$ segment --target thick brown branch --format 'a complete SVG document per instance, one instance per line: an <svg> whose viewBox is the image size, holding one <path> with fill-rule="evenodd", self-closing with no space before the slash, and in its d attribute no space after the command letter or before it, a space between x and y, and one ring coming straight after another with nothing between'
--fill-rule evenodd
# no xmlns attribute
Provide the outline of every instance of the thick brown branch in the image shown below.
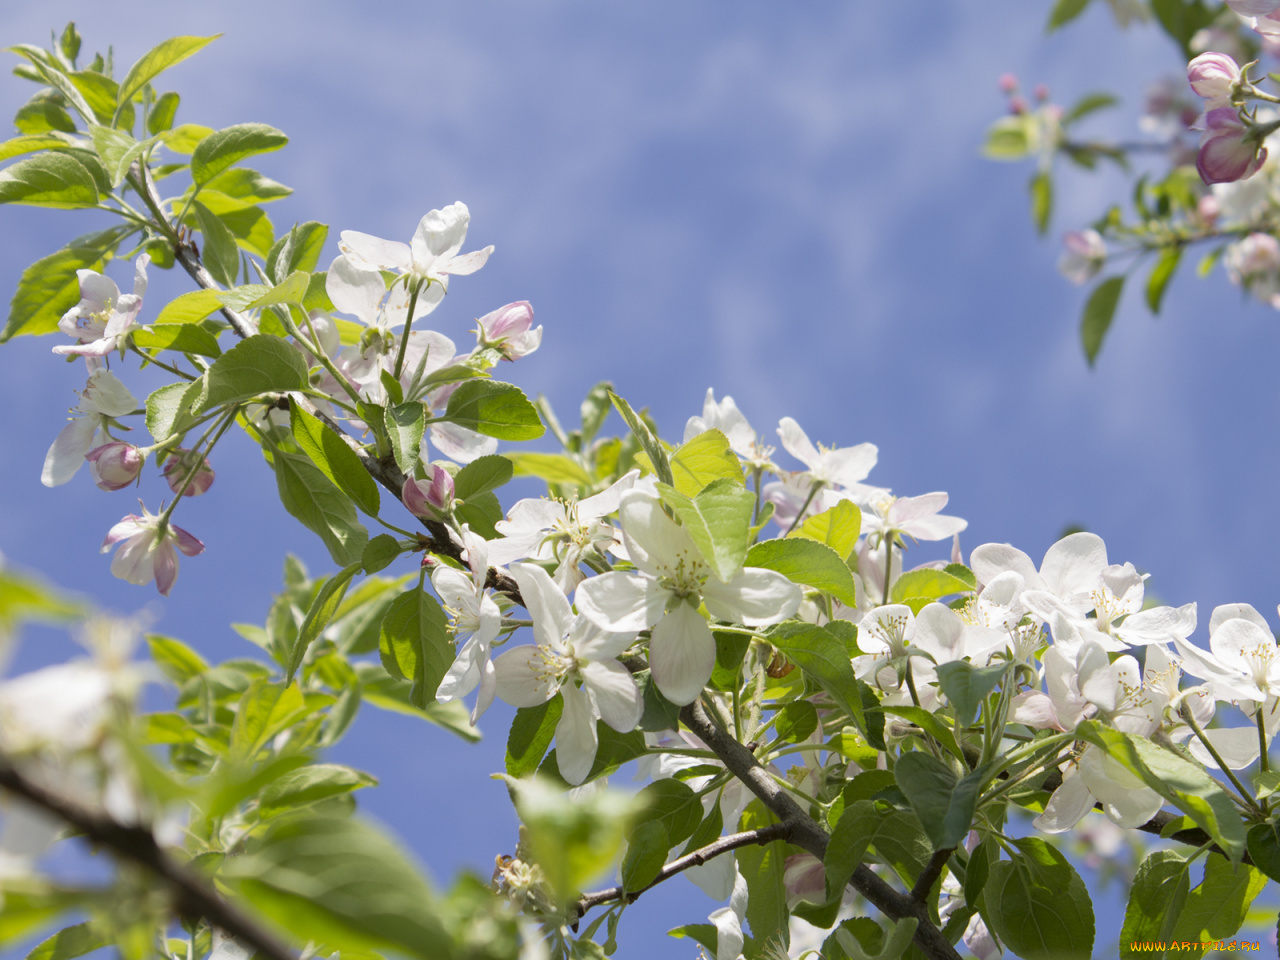
<svg viewBox="0 0 1280 960"><path fill-rule="evenodd" d="M938 880L955 847L934 851L930 860L918 877L911 891L911 898L921 905L925 905L934 885Z"/></svg>
<svg viewBox="0 0 1280 960"><path fill-rule="evenodd" d="M27 778L4 758L0 757L0 787L66 822L90 842L108 850L117 857L142 866L164 881L174 895L174 908L179 915L201 918L235 938L268 960L297 960L288 946L233 904L223 900L203 878L177 862L157 844L151 831L145 827L125 825L101 813L89 810Z"/></svg>
<svg viewBox="0 0 1280 960"><path fill-rule="evenodd" d="M701 703L696 701L681 710L680 719L725 764L726 768L746 785L780 821L791 824L790 841L822 861L825 856L829 836L774 779L747 748L714 723ZM937 960L959 960L959 954L930 920L927 908L907 895L896 890L864 865L858 866L849 883L890 919L897 920L908 916L917 918L919 923L914 940L925 956Z"/></svg>
<svg viewBox="0 0 1280 960"><path fill-rule="evenodd" d="M764 845L779 840L790 840L792 823L784 821L762 828L729 835L672 861L663 867L653 881L638 890L627 891L622 885L583 895L576 903L577 917L581 918L592 907L625 898L627 903L632 903L644 892L691 867L701 865L722 854L743 847L753 845Z"/></svg>

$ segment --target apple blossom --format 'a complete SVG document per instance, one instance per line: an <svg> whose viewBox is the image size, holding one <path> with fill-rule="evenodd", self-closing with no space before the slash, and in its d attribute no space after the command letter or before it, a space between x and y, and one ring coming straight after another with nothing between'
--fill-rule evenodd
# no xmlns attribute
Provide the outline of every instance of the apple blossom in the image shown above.
<svg viewBox="0 0 1280 960"><path fill-rule="evenodd" d="M1082 231L1070 231L1063 235L1064 252L1058 262L1058 269L1069 281L1078 285L1085 283L1097 273L1105 262L1107 255L1107 248L1102 238L1095 230L1087 229Z"/></svg>
<svg viewBox="0 0 1280 960"><path fill-rule="evenodd" d="M102 358L118 348L123 349L123 339L136 325L134 321L140 311L147 284L146 268L150 258L144 253L135 260L135 274L133 294L121 295L115 282L94 270L77 270L81 291L81 299L78 305L65 313L59 323L59 330L77 340L76 344L55 346L54 354L84 356L88 367L91 372L104 366Z"/></svg>
<svg viewBox="0 0 1280 960"><path fill-rule="evenodd" d="M120 380L107 369L98 369L91 373L75 410L81 416L75 417L62 429L47 453L41 473L41 482L46 486L52 487L66 483L77 471L91 449L110 439L106 434L106 428L114 418L124 416L137 410L138 402Z"/></svg>
<svg viewBox="0 0 1280 960"><path fill-rule="evenodd" d="M196 497L208 491L216 476L207 459L192 450L179 448L173 451L166 460L162 472L171 491L175 494L183 493L186 497ZM189 482L186 480L194 467L196 472ZM183 482L187 483L186 490L182 491Z"/></svg>
<svg viewBox="0 0 1280 960"><path fill-rule="evenodd" d="M326 291L335 308L340 312L353 315L369 328L387 331L406 322L409 296L404 286L397 284L389 291L381 273L341 255L333 260L326 276ZM444 298L445 286L433 284L419 292L414 309L415 320L432 312Z"/></svg>
<svg viewBox="0 0 1280 960"><path fill-rule="evenodd" d="M644 490L634 489L623 495L619 509L625 549L637 573L614 571L584 581L574 595L579 611L605 630L620 632L652 628L648 658L655 685L673 704L686 705L696 699L713 672L716 645L708 623L697 607L702 602L712 616L753 627L778 623L795 613L802 597L801 589L776 571L746 567L727 582L718 582L687 532L665 513L660 500Z"/></svg>
<svg viewBox="0 0 1280 960"><path fill-rule="evenodd" d="M886 539L906 536L918 541L936 541L951 537L967 528L968 522L961 518L943 515L939 511L948 503L948 493L936 492L913 497L890 497L873 501L862 511L862 530L865 535Z"/></svg>
<svg viewBox="0 0 1280 960"><path fill-rule="evenodd" d="M116 441L90 449L85 456L95 483L101 490L108 491L119 490L136 482L146 458L135 445Z"/></svg>
<svg viewBox="0 0 1280 960"><path fill-rule="evenodd" d="M430 480L406 479L402 487L401 498L406 508L414 515L429 519L441 519L448 516L452 507L455 489L452 475L439 464L432 464Z"/></svg>
<svg viewBox="0 0 1280 960"><path fill-rule="evenodd" d="M1190 61L1187 68L1187 78L1194 92L1207 101L1206 108L1211 109L1228 104L1242 79L1242 72L1234 59L1223 53L1206 52L1201 54Z"/></svg>
<svg viewBox="0 0 1280 960"><path fill-rule="evenodd" d="M497 696L515 707L533 707L560 693L565 705L556 729L556 755L561 776L572 785L582 784L591 768L597 751L596 721L602 719L621 734L634 730L644 709L641 694L633 677L616 659L635 639L635 633L607 633L581 615L575 616L565 595L540 566L517 563L510 569L532 618L536 646L514 647L494 660Z"/></svg>
<svg viewBox="0 0 1280 960"><path fill-rule="evenodd" d="M533 307L526 301L518 301L492 311L477 320L478 327L476 331L478 346L497 349L507 361L513 361L537 351L542 339L542 325L532 329Z"/></svg>
<svg viewBox="0 0 1280 960"><path fill-rule="evenodd" d="M496 678L491 658L490 645L500 632L502 613L485 585L488 573L488 553L485 541L463 524L460 535L471 575L441 564L431 574L432 584L443 603L458 649L456 657L436 691L436 700L443 703L459 699L479 687L480 691L471 715L473 725L491 704L496 690Z"/></svg>
<svg viewBox="0 0 1280 960"><path fill-rule="evenodd" d="M1267 156L1267 149L1262 147L1256 134L1242 121L1236 108L1231 106L1209 109L1205 114L1204 129L1196 160L1197 169L1204 183L1213 184L1248 179L1262 166Z"/></svg>
<svg viewBox="0 0 1280 960"><path fill-rule="evenodd" d="M154 580L160 595L168 596L178 575L178 561L174 546L188 557L203 553L204 544L186 531L169 522L161 522L161 515L153 515L140 503L142 515L128 515L110 529L100 549L103 554L113 547L117 548L111 566L112 575L141 586Z"/></svg>
<svg viewBox="0 0 1280 960"><path fill-rule="evenodd" d="M386 240L354 231L342 231L340 246L343 254L352 264L365 270L385 270L401 274L410 287L425 281L429 286L434 282L446 289L449 275L468 275L481 268L493 251L492 245L467 254L458 254L465 240L470 217L469 210L463 202L456 202L441 209L429 211L420 221L410 244Z"/></svg>
<svg viewBox="0 0 1280 960"><path fill-rule="evenodd" d="M688 418L684 433L684 441L688 442L698 435L712 429L717 429L724 433L732 449L752 468L772 469L771 456L774 448L762 444L759 437L736 405L732 397L726 396L720 402L715 401L714 388L708 388L701 415Z"/></svg>
<svg viewBox="0 0 1280 960"><path fill-rule="evenodd" d="M1237 242L1229 245L1222 258L1231 283L1241 286L1259 300L1280 309L1280 243L1269 233L1253 232Z"/></svg>

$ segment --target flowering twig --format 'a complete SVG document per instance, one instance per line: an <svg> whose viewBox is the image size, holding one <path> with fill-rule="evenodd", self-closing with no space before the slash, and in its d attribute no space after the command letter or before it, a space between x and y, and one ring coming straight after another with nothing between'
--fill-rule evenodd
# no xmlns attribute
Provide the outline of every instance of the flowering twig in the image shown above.
<svg viewBox="0 0 1280 960"><path fill-rule="evenodd" d="M575 905L578 917L582 917L590 908L613 901L625 899L627 903L632 903L644 892L691 867L701 865L722 854L750 845L764 845L779 840L789 840L792 826L789 822L784 821L761 828L729 835L678 858L665 865L651 882L638 890L627 890L622 885L583 895Z"/></svg>
<svg viewBox="0 0 1280 960"><path fill-rule="evenodd" d="M289 947L234 905L221 898L207 881L174 859L158 845L151 831L147 827L123 824L104 814L89 810L28 779L5 758L0 755L0 787L64 821L90 842L107 849L116 857L134 862L161 878L173 893L175 910L181 915L202 918L212 925L231 935L267 960L298 960Z"/></svg>

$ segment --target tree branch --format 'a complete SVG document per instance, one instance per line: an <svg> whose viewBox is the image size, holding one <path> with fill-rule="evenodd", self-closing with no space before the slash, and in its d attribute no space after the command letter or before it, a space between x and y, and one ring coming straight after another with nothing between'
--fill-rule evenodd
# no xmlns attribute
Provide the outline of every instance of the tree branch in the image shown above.
<svg viewBox="0 0 1280 960"><path fill-rule="evenodd" d="M774 779L747 748L713 722L700 701L695 701L681 709L680 720L719 757L729 771L744 783L780 821L792 825L789 840L820 860L824 859L829 837L820 825L810 817ZM925 906L893 888L863 864L858 867L849 882L856 890L892 920L910 916L920 921L913 939L925 956L934 960L959 960L960 955L931 921Z"/></svg>
<svg viewBox="0 0 1280 960"><path fill-rule="evenodd" d="M953 847L935 851L927 864L918 877L910 893L911 898L921 905L925 905L931 890L941 875L942 871L955 848Z"/></svg>
<svg viewBox="0 0 1280 960"><path fill-rule="evenodd" d="M620 886L583 895L576 903L577 915L580 919L590 908L608 902L625 898L627 903L632 903L644 892L691 867L701 865L722 854L743 847L753 845L764 845L779 840L790 840L792 825L787 820L758 829L734 834L720 838L714 842L676 859L665 865L652 882L637 890L629 891Z"/></svg>
<svg viewBox="0 0 1280 960"><path fill-rule="evenodd" d="M151 831L146 827L125 825L99 812L89 810L28 779L4 757L0 757L0 787L66 822L90 842L106 849L119 858L131 861L147 869L165 882L174 893L174 910L181 915L199 917L237 939L268 960L298 960L288 946L233 904L221 898L207 881L174 859L157 844Z"/></svg>

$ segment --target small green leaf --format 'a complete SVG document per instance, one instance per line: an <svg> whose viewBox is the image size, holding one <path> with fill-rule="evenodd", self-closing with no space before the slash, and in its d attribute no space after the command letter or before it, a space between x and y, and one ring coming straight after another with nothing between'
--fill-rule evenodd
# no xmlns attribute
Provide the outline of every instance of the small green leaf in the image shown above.
<svg viewBox="0 0 1280 960"><path fill-rule="evenodd" d="M766 940L779 944L784 956L790 945L789 936L790 921L784 879L787 848L782 844L774 843L763 846L756 845L740 848L737 853L739 868L750 889L747 907L747 919L758 941L763 944ZM776 822L776 818L764 808L759 800L753 800L742 814L740 829L745 831L763 828Z"/></svg>
<svg viewBox="0 0 1280 960"><path fill-rule="evenodd" d="M1078 17L1087 7L1091 0L1056 0L1047 25L1047 31L1051 32L1057 29Z"/></svg>
<svg viewBox="0 0 1280 960"><path fill-rule="evenodd" d="M411 702L419 708L434 700L437 688L455 659L447 618L437 601L426 591L415 586L395 599L387 610L382 622L379 645L383 664L393 676L412 681Z"/></svg>
<svg viewBox="0 0 1280 960"><path fill-rule="evenodd" d="M110 941L97 932L92 922L84 922L63 929L39 944L27 954L26 960L70 960L110 945Z"/></svg>
<svg viewBox="0 0 1280 960"><path fill-rule="evenodd" d="M1025 838L1014 842L1018 848L1012 859L992 863L983 895L986 915L993 931L1013 953L1025 960L1088 960L1092 956L1095 928L1092 904L1084 883L1062 853L1039 838Z"/></svg>
<svg viewBox="0 0 1280 960"><path fill-rule="evenodd" d="M193 678L202 674L209 669L209 664L195 651L181 641L159 635L149 634L146 638L152 659L169 680L180 686Z"/></svg>
<svg viewBox="0 0 1280 960"><path fill-rule="evenodd" d="M820 627L795 621L787 621L770 632L769 641L817 682L855 722L860 729L864 729L864 716L858 682L853 672L850 657L841 644Z"/></svg>
<svg viewBox="0 0 1280 960"><path fill-rule="evenodd" d="M361 563L365 573L372 574L385 568L399 556L402 550L396 538L388 534L381 534L369 540L363 552Z"/></svg>
<svg viewBox="0 0 1280 960"><path fill-rule="evenodd" d="M1106 279L1097 285L1087 301L1083 312L1081 324L1081 341L1089 366L1093 366L1114 317L1125 282L1124 276L1114 276Z"/></svg>
<svg viewBox="0 0 1280 960"><path fill-rule="evenodd" d="M534 774L543 760L551 743L563 709L563 697L559 693L539 706L517 709L509 732L506 749L505 768L507 774L514 777L523 778Z"/></svg>
<svg viewBox="0 0 1280 960"><path fill-rule="evenodd" d="M376 517L380 509L380 498L376 483L361 462L358 456L339 434L302 409L299 403L291 403L290 410L292 433L299 446L325 475L341 490L353 499L357 506L371 517Z"/></svg>
<svg viewBox="0 0 1280 960"><path fill-rule="evenodd" d="M987 696L1002 680L1008 667L1007 663L997 663L979 669L964 661L953 661L937 665L937 672L941 689L956 712L957 718L966 726L972 724Z"/></svg>
<svg viewBox="0 0 1280 960"><path fill-rule="evenodd" d="M874 803L867 799L845 804L843 812L835 823L824 859L824 863L828 896L832 897L846 885L853 873L863 860L873 838L879 820Z"/></svg>
<svg viewBox="0 0 1280 960"><path fill-rule="evenodd" d="M1020 160L1027 156L1030 151L1026 122L1022 117L1017 116L1001 117L989 128L987 140L983 148L983 154L990 159L1001 160Z"/></svg>
<svg viewBox="0 0 1280 960"><path fill-rule="evenodd" d="M741 573L748 549L750 524L755 497L732 477L714 481L692 499L666 484L658 483L658 491L664 503L672 509L720 581L726 583Z"/></svg>
<svg viewBox="0 0 1280 960"><path fill-rule="evenodd" d="M192 405L192 412L197 414L229 404L242 402L266 394L300 390L307 385L307 371L305 363L297 350L280 338L260 334L246 338L216 360L200 381L201 385Z"/></svg>
<svg viewBox="0 0 1280 960"><path fill-rule="evenodd" d="M199 384L189 384L184 382L165 385L149 395L146 404L146 425L154 440L158 443L162 442L175 434L184 432L194 421L190 414L190 407L196 393L200 389Z"/></svg>
<svg viewBox="0 0 1280 960"><path fill-rule="evenodd" d="M609 397L614 407L621 415L648 458L653 471L658 481L674 486L673 474L667 452L658 439L625 399L610 390Z"/></svg>
<svg viewBox="0 0 1280 960"><path fill-rule="evenodd" d="M368 540L367 530L357 521L355 509L350 498L340 490L306 457L281 452L273 455L273 465L276 473L279 496L287 511L323 540L334 562L344 566L361 559Z"/></svg>
<svg viewBox="0 0 1280 960"><path fill-rule="evenodd" d="M147 126L148 132L154 135L158 135L171 129L180 103L180 97L176 92L168 91L156 98L147 117Z"/></svg>
<svg viewBox="0 0 1280 960"><path fill-rule="evenodd" d="M960 846L971 827L979 793L986 779L987 770L981 767L960 779L950 766L928 753L916 751L901 756L894 768L895 779L937 851Z"/></svg>
<svg viewBox="0 0 1280 960"><path fill-rule="evenodd" d="M332 620L346 593L352 579L362 568L362 560L344 567L341 571L327 579L316 595L300 627L286 666L287 680L291 682L303 662L307 650Z"/></svg>
<svg viewBox="0 0 1280 960"><path fill-rule="evenodd" d="M249 309L260 309L267 306L282 304L302 304L309 284L310 275L303 271L295 271L265 294L249 304Z"/></svg>
<svg viewBox="0 0 1280 960"><path fill-rule="evenodd" d="M419 402L411 402L398 404L384 408L384 424L396 463L400 470L408 476L412 475L418 462L425 428L426 416L423 404Z"/></svg>
<svg viewBox="0 0 1280 960"><path fill-rule="evenodd" d="M181 36L170 38L150 50L131 66L120 86L118 98L121 105L128 103L143 87L162 72L194 54L221 35L217 34L209 37Z"/></svg>
<svg viewBox="0 0 1280 960"><path fill-rule="evenodd" d="M636 798L639 811L636 818L636 823L656 822L662 824L670 846L675 846L690 838L702 820L703 812L700 799L688 785L678 780L665 778L651 783L637 794Z"/></svg>
<svg viewBox="0 0 1280 960"><path fill-rule="evenodd" d="M1204 880L1191 890L1177 915L1170 937L1171 941L1193 941L1202 945L1199 950L1178 953L1194 957L1201 956L1207 944L1233 937L1246 920L1250 907L1267 883L1267 876L1255 867L1241 863L1233 865L1215 852L1206 857Z"/></svg>
<svg viewBox="0 0 1280 960"><path fill-rule="evenodd" d="M975 585L946 570L925 568L905 572L894 582L890 598L892 603L905 603L913 599L921 599L931 601L957 594L971 592Z"/></svg>
<svg viewBox="0 0 1280 960"><path fill-rule="evenodd" d="M216 281L226 287L234 287L240 264L239 252L234 235L218 216L202 203L195 201L192 205L192 211L203 238L202 261Z"/></svg>
<svg viewBox="0 0 1280 960"><path fill-rule="evenodd" d="M1148 278L1146 289L1146 303L1153 314L1159 314L1164 296L1169 283L1177 269L1182 255L1182 246L1176 245L1163 248Z"/></svg>
<svg viewBox="0 0 1280 960"><path fill-rule="evenodd" d="M663 823L650 819L638 825L628 836L628 848L621 867L622 887L629 892L641 892L656 879L672 846Z"/></svg>
<svg viewBox="0 0 1280 960"><path fill-rule="evenodd" d="M267 275L279 282L296 270L314 271L327 238L328 225L313 221L293 225L288 234L277 242L269 253L266 262Z"/></svg>
<svg viewBox="0 0 1280 960"><path fill-rule="evenodd" d="M10 304L10 311L0 341L4 342L18 335L40 335L56 331L62 315L80 301L80 289L77 271L83 269L102 271L123 238L129 234L130 227L116 227L104 231L79 237L60 250L35 262L23 272Z"/></svg>
<svg viewBox="0 0 1280 960"><path fill-rule="evenodd" d="M793 582L810 586L829 593L850 607L857 607L857 598L852 574L842 556L825 544L804 538L766 540L753 546L747 554L746 566L768 569L781 573Z"/></svg>
<svg viewBox="0 0 1280 960"><path fill-rule="evenodd" d="M1100 92L1094 92L1082 97L1065 113L1063 119L1063 123L1072 123L1096 111L1109 108L1115 105L1119 102L1117 98L1111 94Z"/></svg>
<svg viewBox="0 0 1280 960"><path fill-rule="evenodd" d="M495 455L488 455L476 459L462 468L454 478L455 495L458 499L469 500L494 490L506 484L513 477L513 468L511 462L503 456Z"/></svg>
<svg viewBox="0 0 1280 960"><path fill-rule="evenodd" d="M202 139L192 154L191 167L192 180L197 185L203 185L228 168L248 156L281 149L289 140L283 132L264 124L248 123L233 126L220 130Z"/></svg>
<svg viewBox="0 0 1280 960"><path fill-rule="evenodd" d="M1032 219L1039 233L1043 235L1047 230L1051 219L1053 202L1053 185L1051 176L1048 171L1042 170L1034 174L1029 185L1031 200Z"/></svg>
<svg viewBox="0 0 1280 960"><path fill-rule="evenodd" d="M259 809L268 814L278 811L302 806L377 784L377 779L370 774L342 765L316 762L282 776L263 791L259 801Z"/></svg>
<svg viewBox="0 0 1280 960"><path fill-rule="evenodd" d="M731 480L741 487L746 485L742 465L730 447L727 437L717 428L697 435L671 453L670 458L674 489L688 497L693 497L710 484L721 479Z"/></svg>
<svg viewBox="0 0 1280 960"><path fill-rule="evenodd" d="M816 731L818 724L818 717L816 709L813 704L805 700L797 700L785 705L777 714L774 729L780 741L798 743L805 741Z"/></svg>
<svg viewBox="0 0 1280 960"><path fill-rule="evenodd" d="M153 325L180 324L189 324L201 321L223 305L218 290L200 289L182 294L163 307Z"/></svg>
<svg viewBox="0 0 1280 960"><path fill-rule="evenodd" d="M91 207L98 203L99 195L96 183L90 172L80 161L65 153L45 153L13 164L0 171L0 202L64 209Z"/></svg>
<svg viewBox="0 0 1280 960"><path fill-rule="evenodd" d="M213 358L219 357L222 352L214 335L203 327L189 324L179 325L170 324L157 327L138 330L132 334L132 344L138 348L152 351L171 350L176 352L193 354Z"/></svg>
<svg viewBox="0 0 1280 960"><path fill-rule="evenodd" d="M809 517L792 532L788 537L800 537L816 541L830 547L843 559L851 556L860 534L861 512L857 505L847 500L840 500L834 507Z"/></svg>
<svg viewBox="0 0 1280 960"><path fill-rule="evenodd" d="M587 471L575 461L564 455L530 452L516 452L503 455L514 465L515 476L536 476L553 485L587 488L593 484L593 479Z"/></svg>
<svg viewBox="0 0 1280 960"><path fill-rule="evenodd" d="M465 382L450 396L443 419L497 439L515 441L535 439L542 436L545 431L535 407L519 389L512 385L490 380L470 380Z"/></svg>
<svg viewBox="0 0 1280 960"><path fill-rule="evenodd" d="M1178 852L1171 850L1154 851L1142 861L1132 883L1120 937L1120 955L1123 960L1139 955L1162 954L1160 950L1133 949L1139 944L1167 942L1174 925L1185 904L1190 889L1189 874L1190 863Z"/></svg>

